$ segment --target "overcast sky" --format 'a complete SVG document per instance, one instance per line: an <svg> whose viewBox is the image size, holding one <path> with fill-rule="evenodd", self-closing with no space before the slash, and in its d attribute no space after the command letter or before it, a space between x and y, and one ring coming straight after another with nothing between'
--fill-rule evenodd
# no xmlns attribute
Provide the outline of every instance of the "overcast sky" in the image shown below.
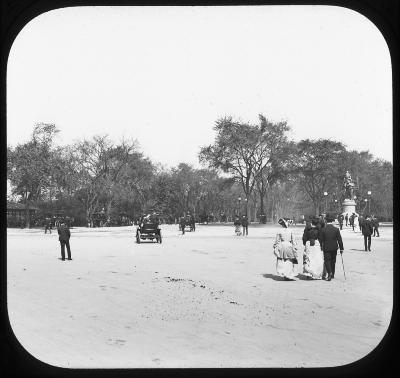
<svg viewBox="0 0 400 378"><path fill-rule="evenodd" d="M198 153L200 146L213 143L215 135L213 127L218 118L229 115L246 122L257 123L260 112L273 121L286 120L292 129L290 137L297 141L306 138L329 138L341 141L350 149L368 150L377 157L392 161L392 111L391 66L389 51L385 40L375 25L362 15L344 8L325 6L254 6L212 7L80 7L55 10L41 15L27 24L17 37L10 52L7 70L7 143L13 146L28 140L36 122L55 123L61 132L57 144L69 144L78 139L107 134L117 143L122 137L137 139L144 154L155 161L172 167L183 161L198 167Z"/></svg>

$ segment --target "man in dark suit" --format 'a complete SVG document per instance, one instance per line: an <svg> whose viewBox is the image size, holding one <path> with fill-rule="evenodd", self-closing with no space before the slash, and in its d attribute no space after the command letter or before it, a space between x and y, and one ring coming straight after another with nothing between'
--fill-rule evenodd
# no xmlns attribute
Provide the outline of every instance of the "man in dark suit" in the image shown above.
<svg viewBox="0 0 400 378"><path fill-rule="evenodd" d="M352 213L349 218L349 226L352 227L352 228L354 232L354 223L355 215L356 214Z"/></svg>
<svg viewBox="0 0 400 378"><path fill-rule="evenodd" d="M319 229L321 229L325 227L326 223L326 219L323 214L320 214L319 217L318 225Z"/></svg>
<svg viewBox="0 0 400 378"><path fill-rule="evenodd" d="M343 214L339 214L337 219L338 219L340 230L342 230L343 226L344 217Z"/></svg>
<svg viewBox="0 0 400 378"><path fill-rule="evenodd" d="M365 250L366 252L368 247L368 251L371 251L371 236L373 232L373 226L371 220L371 219L368 215L364 221L363 221L361 225L361 229L364 239L364 244Z"/></svg>
<svg viewBox="0 0 400 378"><path fill-rule="evenodd" d="M45 219L45 233L46 235L48 229L50 233L51 235L52 228L51 223L51 219L47 217Z"/></svg>
<svg viewBox="0 0 400 378"><path fill-rule="evenodd" d="M326 280L330 282L333 277L334 279L335 271L336 258L338 247L340 250L341 255L344 249L341 235L339 229L332 224L335 218L334 215L327 214L326 219L326 223L325 227L320 230L319 235L319 240L324 256L324 264L328 275Z"/></svg>
<svg viewBox="0 0 400 378"><path fill-rule="evenodd" d="M64 262L65 258L65 247L67 247L68 260L72 260L71 255L71 253L69 241L71 235L69 229L66 225L64 221L63 220L58 228L59 240L61 247L61 258Z"/></svg>
<svg viewBox="0 0 400 378"><path fill-rule="evenodd" d="M246 215L243 215L241 221L243 229L243 235L248 235L248 219Z"/></svg>
<svg viewBox="0 0 400 378"><path fill-rule="evenodd" d="M182 235L186 234L185 233L186 221L186 217L184 213L183 214L180 218L179 221L180 228L182 232Z"/></svg>

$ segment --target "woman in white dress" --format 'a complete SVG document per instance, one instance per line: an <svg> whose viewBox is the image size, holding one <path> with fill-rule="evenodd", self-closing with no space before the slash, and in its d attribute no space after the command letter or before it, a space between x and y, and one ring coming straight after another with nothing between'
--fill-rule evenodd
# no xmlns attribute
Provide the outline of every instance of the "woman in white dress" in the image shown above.
<svg viewBox="0 0 400 378"><path fill-rule="evenodd" d="M308 223L304 229L303 238L302 238L304 247L303 268L303 274L307 276L312 279L322 279L324 267L324 259L323 255L318 238L319 234L318 219L313 219L312 224Z"/></svg>
<svg viewBox="0 0 400 378"><path fill-rule="evenodd" d="M282 277L286 280L293 280L297 273L294 264L297 264L297 248L295 239L292 231L288 227L288 222L281 218L278 222L282 227L281 231L277 233L273 249L274 254L277 258L276 267L277 274Z"/></svg>

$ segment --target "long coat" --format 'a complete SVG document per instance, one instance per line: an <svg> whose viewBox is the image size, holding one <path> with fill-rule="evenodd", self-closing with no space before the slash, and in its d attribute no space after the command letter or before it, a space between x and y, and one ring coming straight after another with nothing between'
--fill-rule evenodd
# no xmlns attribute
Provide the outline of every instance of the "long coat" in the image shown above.
<svg viewBox="0 0 400 378"><path fill-rule="evenodd" d="M364 220L361 225L361 230L363 235L369 236L372 235L373 231L373 226L372 222L368 220Z"/></svg>
<svg viewBox="0 0 400 378"><path fill-rule="evenodd" d="M344 248L342 239L339 228L336 227L331 224L327 224L325 227L320 230L319 235L319 240L321 245L321 249L325 252L337 251L338 249L343 250Z"/></svg>
<svg viewBox="0 0 400 378"><path fill-rule="evenodd" d="M70 237L70 232L69 228L65 225L61 225L58 229L59 239L60 243L62 241L69 241Z"/></svg>

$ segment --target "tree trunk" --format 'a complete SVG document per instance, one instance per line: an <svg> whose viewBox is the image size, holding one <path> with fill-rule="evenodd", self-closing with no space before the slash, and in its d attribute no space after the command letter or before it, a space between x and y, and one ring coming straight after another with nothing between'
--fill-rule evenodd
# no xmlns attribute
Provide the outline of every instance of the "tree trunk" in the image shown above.
<svg viewBox="0 0 400 378"><path fill-rule="evenodd" d="M314 202L315 214L317 216L319 216L320 212L320 206L319 202Z"/></svg>
<svg viewBox="0 0 400 378"><path fill-rule="evenodd" d="M263 214L264 214L264 196L260 191L260 215Z"/></svg>
<svg viewBox="0 0 400 378"><path fill-rule="evenodd" d="M91 227L90 220L90 211L88 207L86 210L86 219L87 227Z"/></svg>
<svg viewBox="0 0 400 378"><path fill-rule="evenodd" d="M107 216L110 216L112 207L112 199L110 199L107 204L107 210L106 212Z"/></svg>

